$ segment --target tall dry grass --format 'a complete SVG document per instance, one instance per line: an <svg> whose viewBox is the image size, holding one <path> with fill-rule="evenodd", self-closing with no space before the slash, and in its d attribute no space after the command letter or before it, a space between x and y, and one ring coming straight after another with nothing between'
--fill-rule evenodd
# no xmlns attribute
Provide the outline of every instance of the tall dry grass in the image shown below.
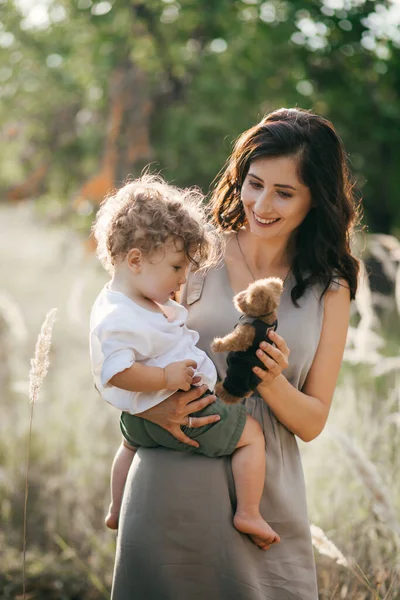
<svg viewBox="0 0 400 600"><path fill-rule="evenodd" d="M100 401L94 389L90 373L87 322L91 304L106 278L95 259L85 256L80 237L65 229L47 230L36 218L29 205L5 209L0 210L0 254L8 260L0 262L0 298L6 297L7 302L0 302L0 343L2 361L0 369L0 485L0 598L13 600L22 594L22 560L26 446L29 434L30 407L28 403L30 358L45 311L50 305L59 307L57 326L53 339L50 369L41 392L41 401L36 405L30 450L28 524L26 563L27 597L42 599L105 598L110 585L115 539L102 525L109 484L109 472L114 451L119 442L118 420L113 409ZM76 305L81 312L77 319ZM75 282L84 279L84 285Z"/></svg>
<svg viewBox="0 0 400 600"><path fill-rule="evenodd" d="M115 544L114 536L102 526L108 500L109 471L113 454L119 442L118 419L113 408L100 401L93 387L88 353L87 324L91 304L106 277L94 258L85 256L81 242L76 234L63 228L47 229L35 217L29 204L16 208L0 208L0 254L8 259L0 262L0 404L1 409L0 430L0 600L15 600L22 591L21 552L22 548L26 442L29 434L28 376L30 355L45 311L51 306L58 306L57 326L53 336L50 369L41 392L41 400L35 407L29 475L28 540L26 555L26 596L43 600L94 600L107 598L110 585ZM301 446L307 485L310 519L318 529L313 529L321 600L381 598L387 600L400 600L398 523L400 504L400 368L398 362L400 331L398 307L400 303L399 242L391 238L389 242L378 238L370 240L391 263L389 271L396 286L396 295L384 300L372 293L365 278L354 307L345 358L328 425L317 441ZM320 554L328 546L331 553Z"/></svg>
<svg viewBox="0 0 400 600"><path fill-rule="evenodd" d="M50 362L49 357L51 342L52 331L56 316L57 309L54 308L48 312L43 323L36 343L34 356L31 361L31 368L29 374L29 400L31 407L27 448L24 508L23 527L23 600L26 600L26 561L27 531L27 513L29 489L29 470L34 408L39 398L40 392L44 379L47 374Z"/></svg>
<svg viewBox="0 0 400 600"><path fill-rule="evenodd" d="M319 557L319 583L322 598L369 598L400 599L400 454L399 450L400 378L399 348L400 334L400 304L393 295L383 298L371 290L364 270L355 305L344 360L327 427L316 441L301 447L305 471L310 515L313 521L322 528L364 580L364 585L349 569L323 557ZM386 275L395 289L400 277L400 244L398 240L384 236L370 236L369 243L374 253L385 260ZM365 587L366 579L371 589Z"/></svg>

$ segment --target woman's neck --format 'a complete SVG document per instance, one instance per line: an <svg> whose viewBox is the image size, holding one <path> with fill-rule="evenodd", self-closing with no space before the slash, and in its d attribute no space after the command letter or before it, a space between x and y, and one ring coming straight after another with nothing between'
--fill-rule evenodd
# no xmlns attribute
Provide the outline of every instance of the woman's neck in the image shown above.
<svg viewBox="0 0 400 600"><path fill-rule="evenodd" d="M286 273L291 267L291 262L290 241L284 238L267 239L265 240L252 234L248 229L242 228L238 233L240 246L246 260L254 269L258 274L267 273Z"/></svg>

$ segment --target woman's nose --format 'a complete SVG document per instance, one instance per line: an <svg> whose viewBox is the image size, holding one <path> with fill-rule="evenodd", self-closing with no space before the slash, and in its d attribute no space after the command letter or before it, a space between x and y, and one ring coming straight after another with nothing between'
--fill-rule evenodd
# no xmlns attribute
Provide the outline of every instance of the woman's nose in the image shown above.
<svg viewBox="0 0 400 600"><path fill-rule="evenodd" d="M256 212L262 211L263 213L272 211L272 206L273 202L272 198L272 194L265 190L264 190L262 194L258 197L255 204L255 208Z"/></svg>

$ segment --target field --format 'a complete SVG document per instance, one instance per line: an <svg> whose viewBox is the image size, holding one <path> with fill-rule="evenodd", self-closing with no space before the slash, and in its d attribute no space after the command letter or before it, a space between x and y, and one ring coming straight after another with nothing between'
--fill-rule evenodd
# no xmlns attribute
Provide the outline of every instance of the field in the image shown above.
<svg viewBox="0 0 400 600"><path fill-rule="evenodd" d="M96 600L109 597L115 538L102 524L108 500L109 471L113 454L119 442L118 418L115 410L99 400L92 383L88 352L88 314L94 298L107 277L93 256L87 253L78 233L65 228L46 225L29 203L15 207L3 207L0 211L0 428L0 600L22 599L22 554L26 459L31 411L28 399L28 373L37 335L46 314L52 308L58 308L50 357L50 368L34 411L30 456L26 570L27 600ZM365 276L353 315L347 350L327 428L319 438L310 444L302 444L311 523L322 529L335 546L315 535L315 541L321 599L400 599L400 454L399 450L400 416L400 326L395 297L384 299L371 296ZM394 277L400 260L400 243L391 237L391 251L380 246ZM400 305L400 270L397 274L397 304Z"/></svg>

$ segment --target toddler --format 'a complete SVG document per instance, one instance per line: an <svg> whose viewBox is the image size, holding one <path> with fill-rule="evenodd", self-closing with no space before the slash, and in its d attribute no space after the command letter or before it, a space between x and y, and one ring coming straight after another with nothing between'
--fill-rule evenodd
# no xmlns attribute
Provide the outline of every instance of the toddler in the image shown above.
<svg viewBox="0 0 400 600"><path fill-rule="evenodd" d="M195 347L200 335L186 327L187 309L173 300L174 295L185 282L188 268L207 268L217 262L217 234L208 227L201 195L195 190L181 190L165 183L160 177L145 175L121 189L102 203L92 228L98 244L98 256L111 275L111 279L99 294L92 309L90 323L90 350L95 385L102 397L121 411L120 424L123 440L114 459L111 476L111 502L105 525L117 530L119 514L125 481L137 447L161 446L181 451L197 452L213 458L232 454L232 468L237 497L237 508L232 522L239 531L249 535L258 546L262 547L281 540L260 515L259 508L265 477L265 443L260 424L246 413L243 403L229 406L218 399L209 408L221 418L218 422L202 427L196 438L200 445L196 448L182 443L161 427L136 415L158 404L178 390L190 390L194 376L212 392L217 378L215 366L206 353ZM186 434L194 431L189 427L183 427ZM202 417L206 408L195 414Z"/></svg>

